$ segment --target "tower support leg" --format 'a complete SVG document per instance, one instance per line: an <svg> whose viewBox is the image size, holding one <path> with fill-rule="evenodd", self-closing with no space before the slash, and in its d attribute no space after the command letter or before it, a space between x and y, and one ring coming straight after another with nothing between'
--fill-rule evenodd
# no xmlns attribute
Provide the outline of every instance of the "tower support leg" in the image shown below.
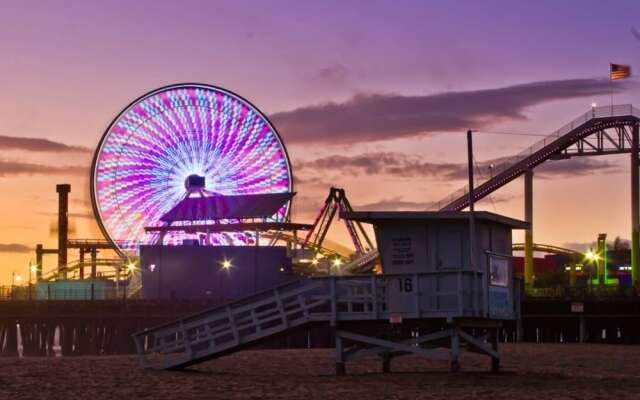
<svg viewBox="0 0 640 400"><path fill-rule="evenodd" d="M85 250L82 246L79 250L79 271L80 279L83 280L84 278L84 260Z"/></svg>
<svg viewBox="0 0 640 400"><path fill-rule="evenodd" d="M631 253L632 285L638 286L640 277L639 272L640 232L640 194L639 169L640 165L639 160L640 142L639 125L635 124L632 129L631 173L631 214L632 220Z"/></svg>
<svg viewBox="0 0 640 400"><path fill-rule="evenodd" d="M532 227L533 219L533 170L527 170L524 175L525 181L525 188L524 192L525 202L525 221L530 225L528 229L525 230L525 241L524 264L524 271L525 285L530 286L533 282L534 267L533 264L533 225Z"/></svg>
<svg viewBox="0 0 640 400"><path fill-rule="evenodd" d="M500 369L499 346L500 328L494 328L491 337L491 342L492 348L498 355L498 357L491 357L491 372L498 372Z"/></svg>
<svg viewBox="0 0 640 400"><path fill-rule="evenodd" d="M43 256L44 252L43 245L41 244L37 244L36 249L36 281L40 281L42 278L43 264L42 266L43 260Z"/></svg>
<svg viewBox="0 0 640 400"><path fill-rule="evenodd" d="M391 368L391 356L389 353L385 353L382 357L382 372L385 373L389 373Z"/></svg>
<svg viewBox="0 0 640 400"><path fill-rule="evenodd" d="M91 256L91 279L96 279L97 273L97 249L96 247L92 247L90 252Z"/></svg>
<svg viewBox="0 0 640 400"><path fill-rule="evenodd" d="M460 369L460 363L459 359L460 353L460 337L458 331L459 327L453 324L452 328L451 338L450 361L450 370L453 372L458 372Z"/></svg>
<svg viewBox="0 0 640 400"><path fill-rule="evenodd" d="M344 355L344 346L343 339L337 331L335 335L336 359L336 375L341 376L345 375L346 373Z"/></svg>

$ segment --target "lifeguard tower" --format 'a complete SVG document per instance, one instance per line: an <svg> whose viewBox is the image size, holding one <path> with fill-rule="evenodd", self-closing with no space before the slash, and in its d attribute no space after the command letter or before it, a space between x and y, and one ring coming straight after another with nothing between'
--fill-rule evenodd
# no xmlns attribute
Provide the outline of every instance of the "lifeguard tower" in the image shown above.
<svg viewBox="0 0 640 400"><path fill-rule="evenodd" d="M425 347L448 345L452 370L458 370L461 340L468 349L492 356L492 370L499 369L499 330L503 321L517 319L519 312L519 291L514 285L511 259L512 229L526 229L528 223L489 212L474 212L475 232L471 233L469 212L352 212L342 216L352 220L373 225L382 265L382 274L377 277L384 285L385 307L389 322L403 327L399 332L409 332L414 338L398 333L394 342L386 343L386 349L381 349L385 362L395 355L404 353L397 344ZM425 355L440 358L433 352ZM474 235L472 249L470 235ZM368 343L367 338L362 338L364 343Z"/></svg>
<svg viewBox="0 0 640 400"><path fill-rule="evenodd" d="M373 224L382 264L382 274L340 275L297 279L259 293L136 333L134 338L142 366L154 366L166 369L180 369L246 348L278 335L284 335L306 326L330 325L334 333L336 350L336 373L346 373L345 363L366 354L375 353L382 359L383 371L389 371L392 358L407 354L419 354L433 359L450 360L451 370L459 369L459 356L462 348L491 356L493 371L499 368L499 331L502 321L518 318L519 294L514 288L511 261L511 233L513 229L526 229L528 225L524 222L487 212L474 212L474 233L469 229L469 212L350 212L341 214L342 218Z"/></svg>

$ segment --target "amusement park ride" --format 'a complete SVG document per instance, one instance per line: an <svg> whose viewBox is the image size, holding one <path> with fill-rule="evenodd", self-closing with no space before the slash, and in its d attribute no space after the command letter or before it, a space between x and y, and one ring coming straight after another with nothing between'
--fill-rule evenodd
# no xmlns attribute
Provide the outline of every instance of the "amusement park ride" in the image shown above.
<svg viewBox="0 0 640 400"><path fill-rule="evenodd" d="M469 206L469 201L477 201L487 196L520 176L524 176L525 220L531 225L533 221L533 186L534 168L548 160L566 159L576 157L621 154L630 154L631 174L631 266L632 284L637 285L640 279L640 135L639 131L640 111L630 105L597 106L593 105L590 110L538 142L514 156L506 159L491 169L491 176L480 180L470 197L468 186L464 187L436 203L436 208L440 210L461 210ZM525 267L524 276L526 285L531 285L533 277L533 243L532 226L525 233Z"/></svg>
<svg viewBox="0 0 640 400"><path fill-rule="evenodd" d="M592 154L607 154L638 149L638 113L629 106L596 108L537 145L494 169L494 176L468 192L466 188L441 202L436 212L355 212L342 189L332 188L313 224L291 222L291 208L294 198L292 170L283 141L265 116L247 100L227 90L203 84L182 84L161 88L136 99L116 117L105 133L93 158L91 196L95 215L106 241L71 240L67 237L69 185L59 185L59 241L57 250L37 246L37 298L42 299L80 299L106 299L110 287L117 298L167 299L209 299L221 305L154 327L147 327L133 336L142 365L176 370L250 346L303 327L330 326L337 351L336 372L345 373L345 362L368 352L379 355L386 372L393 357L412 353L438 359L449 358L453 370L459 369L459 352L464 349L491 356L493 370L499 367L498 339L501 323L519 318L520 291L513 276L511 230L525 228L525 281L529 284L532 272L531 199L532 169L547 159ZM522 174L527 178L526 223L488 212L460 211ZM348 254L327 244L326 235L337 215L345 224L355 250ZM58 266L53 273L42 273L43 254L58 254ZM637 278L638 197L634 205L634 283ZM79 261L68 262L68 249L79 249ZM99 251L113 251L117 258L98 259ZM633 151L633 159L637 193L637 151ZM373 225L375 244L363 224ZM85 268L90 267L90 279L86 279Z"/></svg>

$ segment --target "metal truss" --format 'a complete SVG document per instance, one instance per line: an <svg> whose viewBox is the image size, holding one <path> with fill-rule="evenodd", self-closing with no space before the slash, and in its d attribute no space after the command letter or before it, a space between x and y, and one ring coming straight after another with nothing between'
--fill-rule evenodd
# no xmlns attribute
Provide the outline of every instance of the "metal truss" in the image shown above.
<svg viewBox="0 0 640 400"><path fill-rule="evenodd" d="M566 159L579 156L592 156L631 153L632 149L632 127L628 125L619 125L601 129L594 132L590 132L586 135L580 138L575 142L552 157L550 159Z"/></svg>

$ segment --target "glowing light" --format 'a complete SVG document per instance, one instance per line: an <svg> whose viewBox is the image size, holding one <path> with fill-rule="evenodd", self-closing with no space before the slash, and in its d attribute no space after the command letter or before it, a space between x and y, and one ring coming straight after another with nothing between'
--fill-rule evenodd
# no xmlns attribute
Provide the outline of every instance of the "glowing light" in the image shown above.
<svg viewBox="0 0 640 400"><path fill-rule="evenodd" d="M592 262L596 262L601 259L600 255L592 250L588 250L584 255L586 260Z"/></svg>
<svg viewBox="0 0 640 400"><path fill-rule="evenodd" d="M224 259L221 263L223 269L228 270L232 267L232 264L230 260Z"/></svg>
<svg viewBox="0 0 640 400"><path fill-rule="evenodd" d="M149 271L152 272L156 269L156 265L154 264L150 264L149 267Z"/></svg>
<svg viewBox="0 0 640 400"><path fill-rule="evenodd" d="M592 108L596 108L597 107L597 103L593 102L592 102L591 106Z"/></svg>
<svg viewBox="0 0 640 400"><path fill-rule="evenodd" d="M31 264L30 267L30 271L33 273L37 273L38 269L38 265L36 264Z"/></svg>
<svg viewBox="0 0 640 400"><path fill-rule="evenodd" d="M340 267L342 264L342 260L339 258L335 258L332 263L334 267Z"/></svg>
<svg viewBox="0 0 640 400"><path fill-rule="evenodd" d="M19 283L22 281L22 276L18 274L16 274L15 277L15 281Z"/></svg>
<svg viewBox="0 0 640 400"><path fill-rule="evenodd" d="M131 262L126 266L127 271L130 273L134 272L136 270L136 266L135 263Z"/></svg>
<svg viewBox="0 0 640 400"><path fill-rule="evenodd" d="M93 167L92 200L98 212L101 228L121 249L130 254L136 250L138 244L155 242L159 234L146 234L143 228L156 225L160 217L186 195L185 180L194 174L204 178L207 191L228 195L290 192L293 188L289 161L284 147L276 131L259 111L244 99L222 89L205 85L187 84L158 89L140 98L122 112L112 123L102 139L96 154ZM242 232L211 235L211 244L246 244L246 235ZM165 243L181 243L192 236L181 233L173 233L165 236ZM272 217L285 218L288 212L288 203Z"/></svg>
<svg viewBox="0 0 640 400"><path fill-rule="evenodd" d="M314 258L311 262L312 265L317 266L319 262L317 258Z"/></svg>

